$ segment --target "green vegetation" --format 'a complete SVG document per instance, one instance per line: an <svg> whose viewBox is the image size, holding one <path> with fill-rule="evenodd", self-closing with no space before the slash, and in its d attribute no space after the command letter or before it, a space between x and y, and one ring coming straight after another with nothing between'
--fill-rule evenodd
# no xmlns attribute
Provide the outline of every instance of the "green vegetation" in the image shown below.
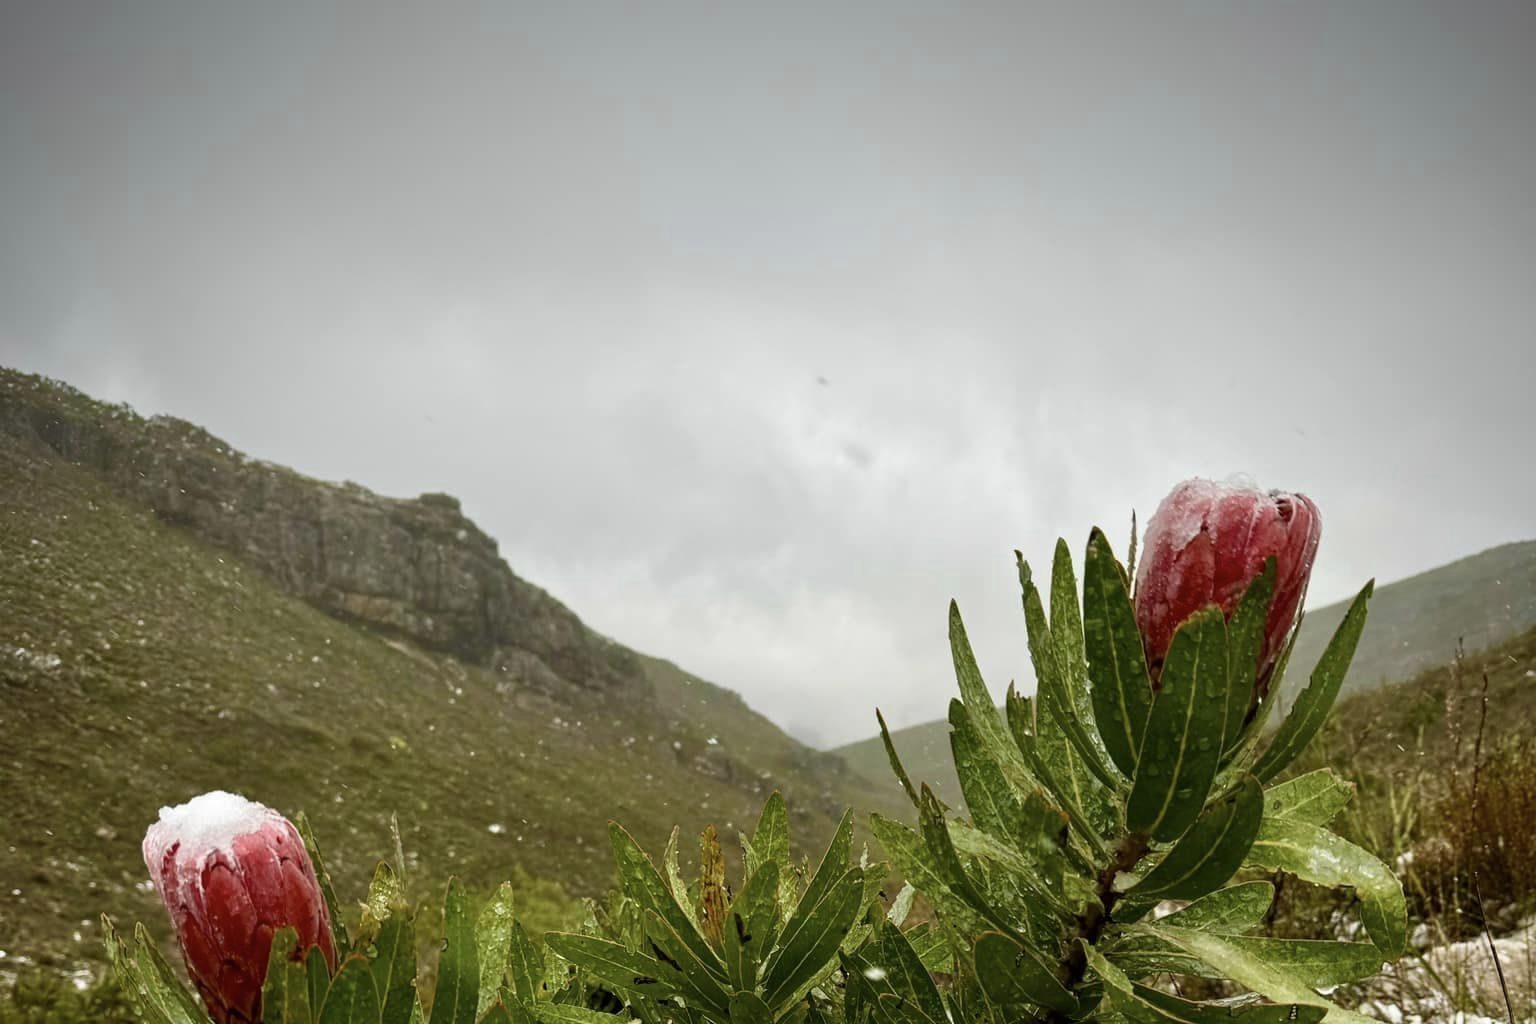
<svg viewBox="0 0 1536 1024"><path fill-rule="evenodd" d="M134 1011L114 976L109 974L95 981L81 980L78 986L72 979L53 970L32 967L22 971L11 984L8 991L0 991L0 1024L138 1024L141 1019Z"/></svg>
<svg viewBox="0 0 1536 1024"><path fill-rule="evenodd" d="M1529 725L1536 720L1536 628L1491 649L1457 658L1402 684L1354 696L1342 704L1338 718L1325 729L1309 759L1312 764L1332 764L1360 783L1360 799L1343 821L1343 829L1392 860L1403 859L1407 889L1417 917L1453 939L1477 933L1486 923L1501 933L1536 911L1536 744ZM1482 896L1473 890L1475 873Z"/></svg>

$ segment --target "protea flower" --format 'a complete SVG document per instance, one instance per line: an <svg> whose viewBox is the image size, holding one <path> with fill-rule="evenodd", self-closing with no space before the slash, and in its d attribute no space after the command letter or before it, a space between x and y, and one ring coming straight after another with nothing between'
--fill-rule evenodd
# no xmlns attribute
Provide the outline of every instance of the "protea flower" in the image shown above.
<svg viewBox="0 0 1536 1024"><path fill-rule="evenodd" d="M261 994L275 931L288 925L298 932L301 952L318 945L332 970L336 963L328 912L310 859L296 828L278 812L234 794L214 790L180 806L161 808L159 821L148 829L143 844L144 858L154 884L168 910L189 974L217 1024L245 1024L261 1020Z"/></svg>
<svg viewBox="0 0 1536 1024"><path fill-rule="evenodd" d="M1296 620L1316 554L1321 528L1319 509L1306 495L1261 490L1251 485L1192 479L1177 485L1161 503L1148 526L1136 580L1135 611L1151 672L1155 683L1175 631L1184 620L1203 607L1216 603L1229 620L1250 583L1262 574L1268 557L1276 560L1275 588L1260 655L1255 697L1263 698L1274 665Z"/></svg>

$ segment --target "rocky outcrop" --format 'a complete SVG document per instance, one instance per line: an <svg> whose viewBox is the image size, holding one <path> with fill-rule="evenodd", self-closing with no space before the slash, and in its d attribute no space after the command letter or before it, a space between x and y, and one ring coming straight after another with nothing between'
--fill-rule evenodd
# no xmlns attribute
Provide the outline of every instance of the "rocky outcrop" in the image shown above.
<svg viewBox="0 0 1536 1024"><path fill-rule="evenodd" d="M645 683L635 654L588 629L575 614L540 588L518 577L500 557L496 542L464 516L457 498L429 493L413 499L388 499L353 483L335 484L307 478L289 469L246 457L197 426L169 417L142 418L128 408L98 402L59 382L0 369L0 435L97 473L118 492L266 573L283 589L329 612L502 672L517 683L553 693L565 685L600 690Z"/></svg>

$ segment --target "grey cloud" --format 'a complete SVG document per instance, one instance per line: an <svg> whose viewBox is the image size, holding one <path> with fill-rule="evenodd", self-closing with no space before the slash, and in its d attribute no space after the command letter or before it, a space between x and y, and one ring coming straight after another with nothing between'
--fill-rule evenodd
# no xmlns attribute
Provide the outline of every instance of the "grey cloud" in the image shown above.
<svg viewBox="0 0 1536 1024"><path fill-rule="evenodd" d="M412 12L370 6L47 5L0 18L0 360L202 423L251 453L391 493L456 492L519 571L559 594L600 629L729 686L804 736L833 743L869 733L876 701L897 725L940 714L950 691L943 609L958 597L992 682L1028 681L1011 549L1043 562L1059 534L1078 552L1092 522L1123 538L1132 506L1148 514L1174 479L1235 472L1314 494L1327 522L1313 600L1345 597L1366 577L1396 578L1536 530L1529 459L1536 247L1531 7L1488 3L1439 8L1389 2L1349 5L782 6L467 5Z"/></svg>

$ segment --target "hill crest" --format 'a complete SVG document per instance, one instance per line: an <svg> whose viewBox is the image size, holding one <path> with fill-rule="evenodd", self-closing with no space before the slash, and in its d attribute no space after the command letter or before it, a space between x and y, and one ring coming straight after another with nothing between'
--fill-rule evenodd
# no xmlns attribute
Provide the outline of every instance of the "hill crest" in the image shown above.
<svg viewBox="0 0 1536 1024"><path fill-rule="evenodd" d="M373 627L503 674L516 683L551 692L565 685L599 689L643 684L643 670L635 654L588 628L573 612L543 590L516 575L499 554L497 543L464 514L457 498L434 492L408 499L384 497L352 482L329 483L241 453L200 427L170 416L142 417L126 406L99 402L61 382L0 369L0 432L38 452L90 470L121 496L148 506L163 521L186 529L265 573L278 587L334 615Z"/></svg>

